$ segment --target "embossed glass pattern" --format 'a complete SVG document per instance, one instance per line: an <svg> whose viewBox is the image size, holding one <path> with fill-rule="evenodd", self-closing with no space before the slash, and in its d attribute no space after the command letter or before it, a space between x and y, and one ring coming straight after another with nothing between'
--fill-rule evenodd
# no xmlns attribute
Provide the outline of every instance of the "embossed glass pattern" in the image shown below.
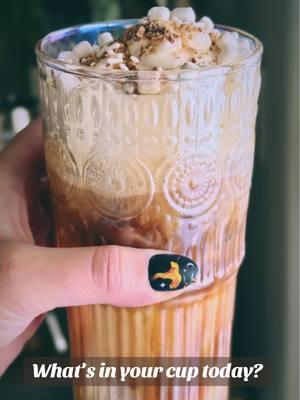
<svg viewBox="0 0 300 400"><path fill-rule="evenodd" d="M75 307L68 309L71 346L73 356L206 356L229 356L237 272L245 253L245 227L252 173L255 141L255 123L260 82L260 62L262 47L256 39L241 32L253 45L253 55L232 65L193 71L169 72L160 82L160 91L156 94L127 93L124 85L149 83L139 82L133 73L100 74L65 64L52 58L60 51L83 39L93 41L101 30L109 30L117 34L129 21L119 21L106 24L96 24L59 31L49 35L38 44L37 49L43 117L46 129L46 160L53 200L57 245L63 247L110 244L169 250L190 257L198 264L200 272L197 281L188 292L173 300L147 307L126 309L102 305ZM124 399L227 400L227 389L222 387L158 388L83 387L75 389L76 400Z"/></svg>

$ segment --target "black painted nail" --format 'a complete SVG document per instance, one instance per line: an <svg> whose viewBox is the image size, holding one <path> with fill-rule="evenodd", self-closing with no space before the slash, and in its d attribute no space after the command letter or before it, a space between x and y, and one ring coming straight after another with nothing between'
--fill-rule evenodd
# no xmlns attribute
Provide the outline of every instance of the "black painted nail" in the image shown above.
<svg viewBox="0 0 300 400"><path fill-rule="evenodd" d="M159 254L151 257L149 261L148 275L151 287L155 290L160 291L172 291L181 289L195 282L198 271L197 265L190 259L184 256L169 254Z"/></svg>

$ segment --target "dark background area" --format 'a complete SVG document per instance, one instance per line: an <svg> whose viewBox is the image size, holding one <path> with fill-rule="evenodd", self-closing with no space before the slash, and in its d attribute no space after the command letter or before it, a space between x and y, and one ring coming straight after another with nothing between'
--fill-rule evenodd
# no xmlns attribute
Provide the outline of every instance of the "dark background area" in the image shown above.
<svg viewBox="0 0 300 400"><path fill-rule="evenodd" d="M298 177L298 117L299 111L298 86L299 53L298 16L298 2L294 0L226 0L191 0L191 4L200 16L208 14L215 22L239 27L257 36L265 44L262 68L262 86L258 119L255 165L248 220L246 257L239 276L233 342L233 355L241 357L271 357L273 367L273 384L264 388L257 387L235 389L231 399L246 400L296 400L298 396L299 362L299 293L298 224L299 218ZM16 106L25 106L33 117L38 113L34 45L39 38L49 32L66 26L100 20L143 16L157 2L148 0L65 0L0 0L0 144L12 134L10 112ZM0 398L4 400L24 399L36 400L71 399L71 389L66 387L50 388L25 387L22 383L22 356L10 368L0 382ZM43 324L36 335L28 344L22 355L57 356L47 325ZM56 312L65 332L66 324L64 309ZM179 2L174 1L167 2L170 7Z"/></svg>

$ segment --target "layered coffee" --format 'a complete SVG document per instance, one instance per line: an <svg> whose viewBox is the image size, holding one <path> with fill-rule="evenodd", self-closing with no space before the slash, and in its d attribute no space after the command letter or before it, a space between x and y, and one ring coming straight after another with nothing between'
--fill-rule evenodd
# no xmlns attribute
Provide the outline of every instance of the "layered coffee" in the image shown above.
<svg viewBox="0 0 300 400"><path fill-rule="evenodd" d="M229 210L220 210L219 218L204 231L197 219L181 218L170 213L163 194L156 194L151 203L138 215L128 220L115 220L94 209L91 203L97 196L97 192L88 192L78 187L74 202L61 198L54 198L57 239L58 246L80 246L100 244L116 244L146 248L167 249L179 254L187 255L195 260L200 267L200 273L196 288L173 300L150 306L139 308L121 308L104 305L96 305L73 307L68 309L72 355L76 357L223 357L230 355L230 345L236 282L236 272L244 253L245 218L246 204L233 204ZM125 399L200 399L225 399L227 395L227 387L134 387L117 388L113 387L75 387L76 399L107 399L112 398ZM146 196L111 199L111 204L119 204L116 210L122 207L123 213L128 212L132 206L146 204ZM59 179L54 181L56 186L65 187ZM98 204L106 204L106 199L99 197ZM49 169L49 176L54 177Z"/></svg>
<svg viewBox="0 0 300 400"><path fill-rule="evenodd" d="M229 357L237 271L244 256L246 219L254 156L254 131L260 80L260 66L261 46L257 40L244 33L216 27L207 16L197 21L191 8L182 8L171 11L164 7L155 7L140 21L92 25L81 30L69 30L44 40L42 51L57 55L57 68L42 59L39 63L43 113L46 130L45 148L48 174L52 193L57 245L63 247L114 244L139 248L161 249L187 256L197 263L199 271L196 281L177 298L166 302L139 308L121 308L99 304L68 309L72 355L83 357ZM76 400L120 399L227 400L227 388L219 387L76 387Z"/></svg>

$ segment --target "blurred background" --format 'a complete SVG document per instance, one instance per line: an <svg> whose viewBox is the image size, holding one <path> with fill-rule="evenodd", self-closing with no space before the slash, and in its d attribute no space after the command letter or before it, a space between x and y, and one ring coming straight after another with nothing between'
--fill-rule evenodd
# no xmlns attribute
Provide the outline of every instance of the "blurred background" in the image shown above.
<svg viewBox="0 0 300 400"><path fill-rule="evenodd" d="M192 5L200 16L209 15L215 22L239 27L257 36L263 43L265 48L262 67L262 87L257 127L257 137L255 166L248 221L246 257L239 276L233 344L233 355L241 357L271 357L273 367L273 384L268 387L235 388L231 394L231 400L298 400L299 360L299 262L298 256L299 238L298 232L299 210L298 188L299 182L298 166L299 80L299 38L298 25L299 5L297 0L189 0L72 0L0 0L0 148L39 112L39 107L34 49L37 40L49 32L66 26L100 20L136 17L142 17L153 5L182 6ZM65 312L59 309L47 319L34 337L27 345L22 355L10 368L0 382L0 398L4 400L51 400L56 396L57 400L70 400L72 396L70 387L30 387L22 385L22 356L54 356L68 354Z"/></svg>

